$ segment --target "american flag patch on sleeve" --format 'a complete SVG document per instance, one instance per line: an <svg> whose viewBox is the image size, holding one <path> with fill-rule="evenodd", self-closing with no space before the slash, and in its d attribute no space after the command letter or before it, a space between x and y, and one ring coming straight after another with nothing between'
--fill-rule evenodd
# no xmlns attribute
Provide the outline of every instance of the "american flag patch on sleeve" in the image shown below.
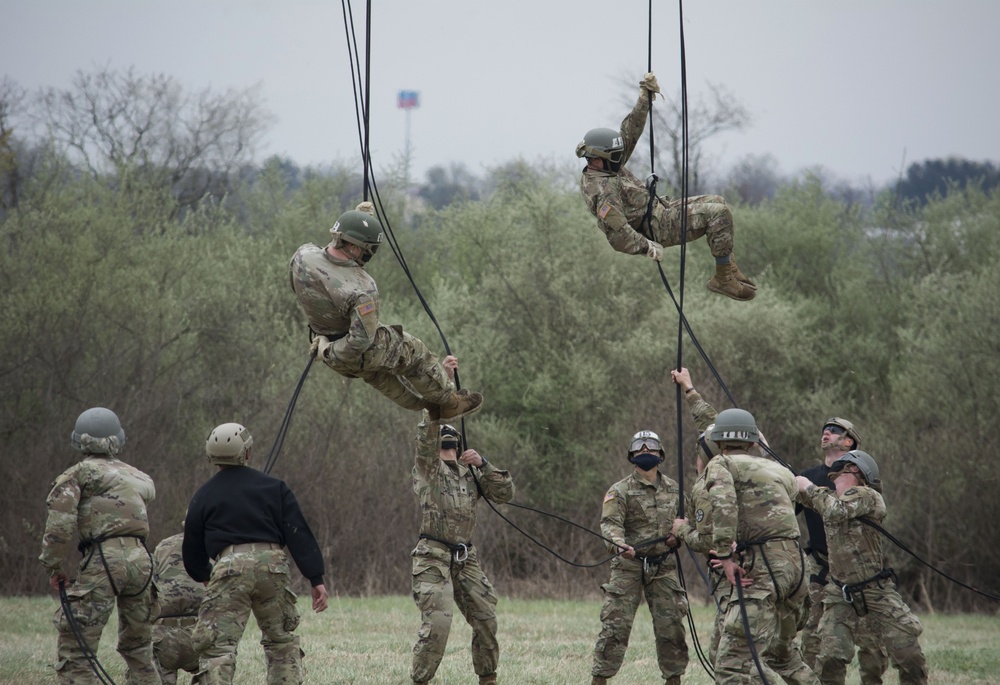
<svg viewBox="0 0 1000 685"><path fill-rule="evenodd" d="M616 495L615 491L611 490L613 491L608 491L604 499L605 503L615 499Z"/></svg>
<svg viewBox="0 0 1000 685"><path fill-rule="evenodd" d="M358 306L357 309L359 316L365 316L372 313L374 310L375 306L373 302L368 302Z"/></svg>
<svg viewBox="0 0 1000 685"><path fill-rule="evenodd" d="M600 218L604 219L611 210L611 205L608 203L604 203L599 210L598 214Z"/></svg>

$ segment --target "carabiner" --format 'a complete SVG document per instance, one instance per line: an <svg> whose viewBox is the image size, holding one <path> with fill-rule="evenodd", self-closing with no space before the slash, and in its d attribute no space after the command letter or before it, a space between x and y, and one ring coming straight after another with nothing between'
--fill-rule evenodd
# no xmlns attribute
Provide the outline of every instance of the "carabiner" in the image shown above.
<svg viewBox="0 0 1000 685"><path fill-rule="evenodd" d="M462 563L466 561L468 557L468 546L463 543L459 543L456 548L453 552L453 558L456 563Z"/></svg>

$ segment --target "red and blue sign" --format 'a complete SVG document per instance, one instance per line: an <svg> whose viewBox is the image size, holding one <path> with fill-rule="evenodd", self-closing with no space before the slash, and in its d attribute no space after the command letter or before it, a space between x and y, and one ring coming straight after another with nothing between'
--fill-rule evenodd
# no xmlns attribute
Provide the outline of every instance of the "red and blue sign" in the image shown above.
<svg viewBox="0 0 1000 685"><path fill-rule="evenodd" d="M398 91L397 102L398 109L411 109L419 107L419 91L404 90Z"/></svg>

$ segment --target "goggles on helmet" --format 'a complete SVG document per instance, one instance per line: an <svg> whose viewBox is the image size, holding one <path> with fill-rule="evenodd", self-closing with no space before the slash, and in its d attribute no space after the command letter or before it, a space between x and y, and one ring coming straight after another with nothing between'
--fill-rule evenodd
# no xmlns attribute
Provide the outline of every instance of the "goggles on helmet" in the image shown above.
<svg viewBox="0 0 1000 685"><path fill-rule="evenodd" d="M843 427L833 424L827 424L823 427L822 432L829 432L835 435L845 435L846 431Z"/></svg>
<svg viewBox="0 0 1000 685"><path fill-rule="evenodd" d="M634 453L646 451L649 452L662 452L662 448L660 443L658 440L647 437L633 440L630 446L629 452Z"/></svg>

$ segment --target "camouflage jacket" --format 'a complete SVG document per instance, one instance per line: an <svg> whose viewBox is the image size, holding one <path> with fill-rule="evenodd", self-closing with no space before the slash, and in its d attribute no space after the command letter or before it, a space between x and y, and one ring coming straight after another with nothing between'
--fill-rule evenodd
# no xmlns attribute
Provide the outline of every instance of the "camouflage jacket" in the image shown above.
<svg viewBox="0 0 1000 685"><path fill-rule="evenodd" d="M800 533L794 510L794 501L797 494L797 484L792 472L773 461L743 453L731 453L717 456L710 461L705 470L705 484L711 505L712 546L721 557L727 557L733 542L742 543L776 538L799 539Z"/></svg>
<svg viewBox="0 0 1000 685"><path fill-rule="evenodd" d="M624 146L622 165L618 172L614 172L584 168L580 183L580 189L590 211L597 217L599 227L604 233L609 243L616 251L628 254L641 254L646 252L648 245L646 237L638 232L646 213L650 194L644 184L625 167L644 129L649 107L648 97L642 92L634 107L622 122L621 130Z"/></svg>
<svg viewBox="0 0 1000 685"><path fill-rule="evenodd" d="M183 565L182 552L183 532L162 540L156 547L153 554L154 571L153 582L156 589L159 606L159 618L190 616L196 616L205 595L205 587L191 578L187 573Z"/></svg>
<svg viewBox="0 0 1000 685"><path fill-rule="evenodd" d="M657 480L655 484L648 482L634 470L631 474L611 486L605 495L602 507L601 528L602 536L620 545L635 546L640 543L657 538L665 538L671 534L672 525L679 512L680 494L677 483L657 470ZM638 557L662 555L671 550L665 541L635 549ZM672 555L664 563L664 568L676 567L676 560ZM616 554L622 550L607 542L609 551Z"/></svg>
<svg viewBox="0 0 1000 685"><path fill-rule="evenodd" d="M886 517L886 508L883 497L875 490L865 485L848 489L838 498L835 492L812 484L799 497L802 502L819 513L823 518L829 555L830 575L842 584L853 584L872 577L879 573L884 566L882 538L878 531L860 521L861 516L880 524Z"/></svg>
<svg viewBox="0 0 1000 685"><path fill-rule="evenodd" d="M296 251L289 264L291 286L308 318L310 328L316 333L332 337L344 334L332 347L331 354L346 365L360 367L362 354L372 345L379 322L379 297L374 279L354 261L337 259L328 254L325 249L310 243L303 245Z"/></svg>
<svg viewBox="0 0 1000 685"><path fill-rule="evenodd" d="M498 469L489 462L481 468L468 467L458 462L445 462L440 459L440 422L427 420L426 414L418 427L416 456L412 474L414 491L417 496L421 511L420 533L456 544L466 544L470 542L476 526L476 507L480 496L474 477L477 471L483 497L499 505L508 502L513 498L515 490L512 478L508 471Z"/></svg>
<svg viewBox="0 0 1000 685"><path fill-rule="evenodd" d="M81 541L118 536L136 536L145 538L149 532L147 505L155 498L155 488L151 478L136 468L116 458L86 454L84 459L63 472L54 482L47 499L48 514L44 532L40 560L50 576L61 570L74 535L79 534Z"/></svg>
<svg viewBox="0 0 1000 685"><path fill-rule="evenodd" d="M690 506L688 517L693 523L683 524L678 531L678 536L691 550L707 555L713 547L711 522L712 518L712 509L706 486L706 471L702 471L696 479L689 494ZM709 425L713 424L717 416L717 412L695 389L684 395L699 433L703 432ZM711 455L698 454L704 461L710 461ZM696 450L700 453L701 447L696 445Z"/></svg>

